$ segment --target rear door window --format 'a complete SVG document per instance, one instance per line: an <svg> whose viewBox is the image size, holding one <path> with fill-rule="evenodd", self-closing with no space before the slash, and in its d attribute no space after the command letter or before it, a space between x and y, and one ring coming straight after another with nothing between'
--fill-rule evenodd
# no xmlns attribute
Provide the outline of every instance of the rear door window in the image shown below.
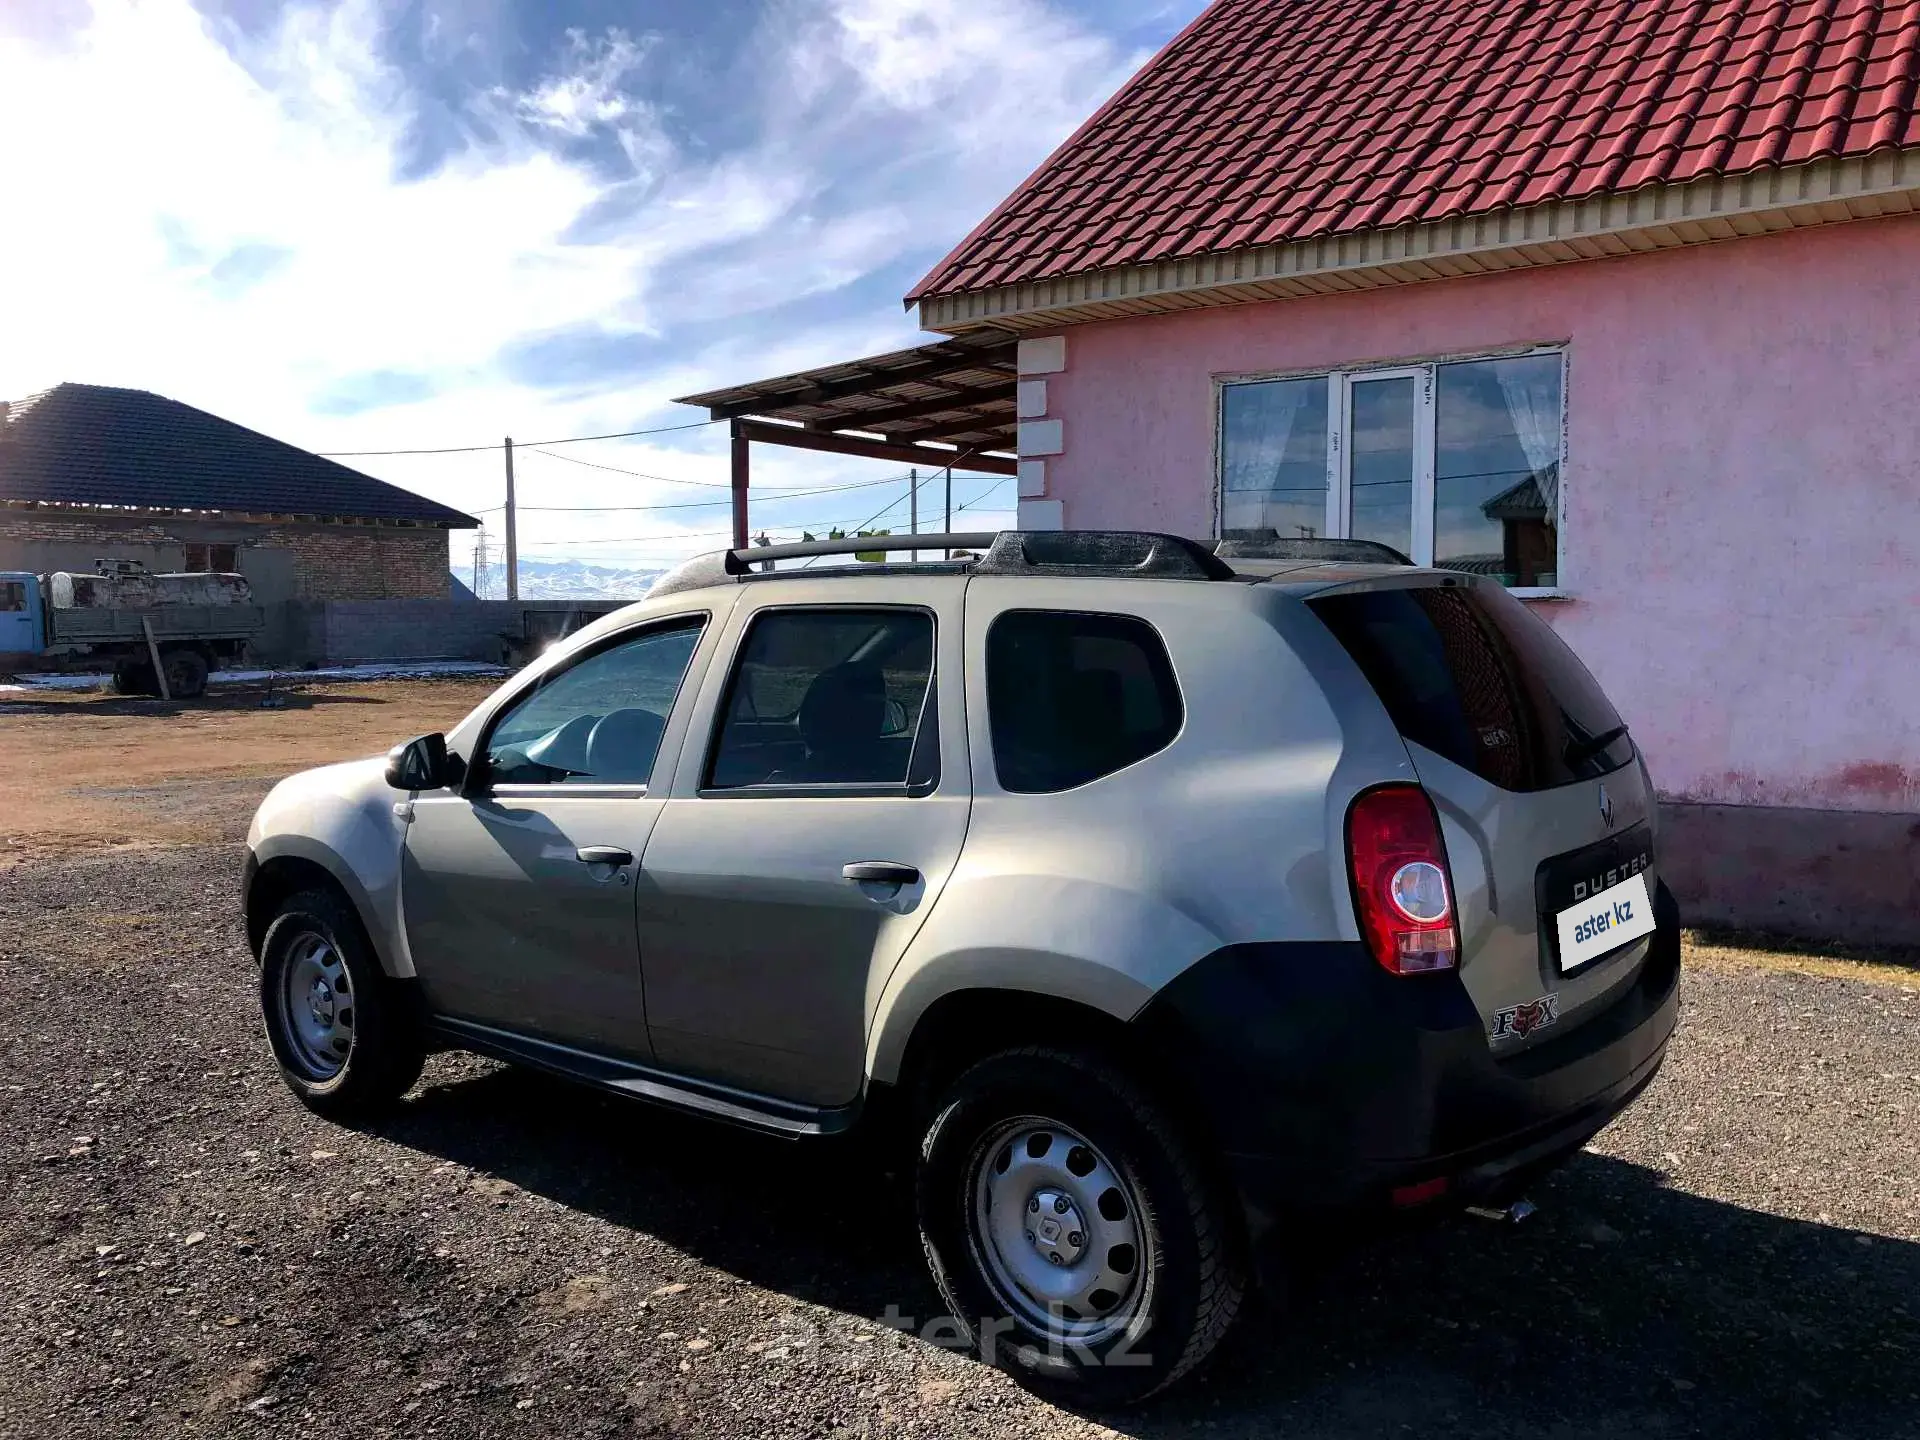
<svg viewBox="0 0 1920 1440"><path fill-rule="evenodd" d="M1603 775L1628 764L1635 752L1618 714L1585 666L1547 624L1512 597L1493 585L1451 585L1370 590L1317 597L1308 605L1332 631L1369 680L1403 736L1509 791L1538 791Z"/></svg>
<svg viewBox="0 0 1920 1440"><path fill-rule="evenodd" d="M770 609L755 617L736 662L706 780L707 790L789 786L910 787L916 793L929 789L937 778L938 744L933 703L934 618L926 610L903 608Z"/></svg>
<svg viewBox="0 0 1920 1440"><path fill-rule="evenodd" d="M1180 693L1163 640L1148 623L1131 616L1045 611L1010 611L995 619L987 637L987 694L996 776L1002 789L1015 793L1049 793L1076 787L1129 766L1167 747L1179 732L1184 716Z"/></svg>

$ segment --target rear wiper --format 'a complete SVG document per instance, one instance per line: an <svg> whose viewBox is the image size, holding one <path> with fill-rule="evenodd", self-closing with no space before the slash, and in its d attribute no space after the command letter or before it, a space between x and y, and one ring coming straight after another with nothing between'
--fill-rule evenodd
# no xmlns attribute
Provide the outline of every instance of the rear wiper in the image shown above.
<svg viewBox="0 0 1920 1440"><path fill-rule="evenodd" d="M1575 765L1603 751L1617 740L1629 734L1629 725L1622 723L1598 735L1582 740L1569 739L1565 751L1566 764Z"/></svg>

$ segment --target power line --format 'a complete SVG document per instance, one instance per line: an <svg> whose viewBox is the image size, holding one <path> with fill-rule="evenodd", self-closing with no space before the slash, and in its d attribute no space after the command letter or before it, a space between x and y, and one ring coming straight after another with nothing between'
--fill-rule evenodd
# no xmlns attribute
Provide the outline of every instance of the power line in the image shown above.
<svg viewBox="0 0 1920 1440"><path fill-rule="evenodd" d="M657 505L615 506L537 506L521 505L517 507L521 512L538 511L553 513L610 513L717 507L731 504L731 498L697 502L679 502ZM896 476L878 480L852 483L845 485L762 493L759 498L772 501L865 489L896 483L905 476Z"/></svg>
<svg viewBox="0 0 1920 1440"><path fill-rule="evenodd" d="M707 488L729 489L730 485L726 483L676 479L598 462L593 462L532 447L525 447L550 458L581 466L655 481Z"/></svg>
<svg viewBox="0 0 1920 1440"><path fill-rule="evenodd" d="M521 549L550 548L590 544L630 544L651 541L661 542L731 536L731 529L704 532L672 532L622 537L585 536L574 538L561 538L522 543ZM785 522L773 528L783 531L806 531L841 527L841 522L830 520L810 522ZM1010 482L1013 477L1004 477L996 481L972 500L956 506L956 512L977 507L996 490ZM864 521L850 528L849 533L867 527L904 503L908 497L903 495L895 499Z"/></svg>
<svg viewBox="0 0 1920 1440"><path fill-rule="evenodd" d="M526 443L526 448L582 442L630 438L702 428L722 422L710 419L704 421L607 434L564 437ZM504 443L484 445L362 451L358 452L316 452L323 458L354 458L409 455L473 453L504 450Z"/></svg>

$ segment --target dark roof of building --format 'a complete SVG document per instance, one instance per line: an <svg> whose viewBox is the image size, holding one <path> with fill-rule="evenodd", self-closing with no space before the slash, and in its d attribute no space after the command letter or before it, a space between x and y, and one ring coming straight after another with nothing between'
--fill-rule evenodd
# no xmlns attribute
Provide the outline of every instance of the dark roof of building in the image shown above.
<svg viewBox="0 0 1920 1440"><path fill-rule="evenodd" d="M182 403L144 391L65 382L10 406L0 429L0 501L400 521L450 528L472 528L479 522L461 512Z"/></svg>
<svg viewBox="0 0 1920 1440"><path fill-rule="evenodd" d="M1869 0L1370 0L1217 0L1107 103L914 289L910 301L1146 263L1402 226L1920 145L1920 4Z"/></svg>

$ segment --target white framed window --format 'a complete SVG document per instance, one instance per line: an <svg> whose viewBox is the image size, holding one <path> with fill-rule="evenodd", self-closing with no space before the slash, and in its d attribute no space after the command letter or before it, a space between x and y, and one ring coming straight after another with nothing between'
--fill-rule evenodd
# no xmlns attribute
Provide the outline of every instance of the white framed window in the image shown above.
<svg viewBox="0 0 1920 1440"><path fill-rule="evenodd" d="M1422 564L1486 575L1517 591L1554 591L1560 586L1560 481L1564 459L1564 350L1551 348L1479 357L1224 382L1220 387L1218 529L1223 538L1322 536L1380 541Z"/></svg>

